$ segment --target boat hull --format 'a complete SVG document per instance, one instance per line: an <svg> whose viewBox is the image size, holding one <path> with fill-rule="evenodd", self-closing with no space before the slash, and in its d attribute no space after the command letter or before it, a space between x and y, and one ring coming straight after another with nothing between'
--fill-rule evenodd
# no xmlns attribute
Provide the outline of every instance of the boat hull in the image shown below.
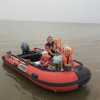
<svg viewBox="0 0 100 100"><path fill-rule="evenodd" d="M80 67L79 65L80 65L79 63L75 62L73 62L77 65L75 67L74 65L75 72L69 71L62 72L60 71L51 71L40 69L40 67L39 67L34 64L29 63L25 63L24 59L22 62L18 57L14 56L11 54L13 56L7 57L8 54L6 52L2 57L2 58L4 62L5 63L13 69L22 75L30 80L34 83L38 85L39 86L52 91L61 92L65 92L72 91L76 89L81 86L85 85L90 79L91 77L91 73L88 67L84 66L84 65ZM21 66L25 66L26 68L22 69L21 70Z"/></svg>

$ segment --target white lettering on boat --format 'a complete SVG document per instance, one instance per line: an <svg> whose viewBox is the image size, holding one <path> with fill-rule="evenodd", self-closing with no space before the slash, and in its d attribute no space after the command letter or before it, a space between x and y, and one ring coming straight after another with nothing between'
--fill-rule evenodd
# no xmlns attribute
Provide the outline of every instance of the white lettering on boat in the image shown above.
<svg viewBox="0 0 100 100"><path fill-rule="evenodd" d="M21 64L19 65L19 69L25 72L26 72L27 68L27 67Z"/></svg>

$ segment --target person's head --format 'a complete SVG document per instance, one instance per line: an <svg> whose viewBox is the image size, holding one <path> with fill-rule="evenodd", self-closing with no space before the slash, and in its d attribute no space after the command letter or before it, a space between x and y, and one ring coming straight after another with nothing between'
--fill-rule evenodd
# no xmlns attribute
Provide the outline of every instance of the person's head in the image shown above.
<svg viewBox="0 0 100 100"><path fill-rule="evenodd" d="M47 39L48 43L50 43L50 45L53 41L53 39L50 35Z"/></svg>
<svg viewBox="0 0 100 100"><path fill-rule="evenodd" d="M67 45L64 49L64 52L66 56L70 56L69 55L71 52L71 48L68 46Z"/></svg>
<svg viewBox="0 0 100 100"><path fill-rule="evenodd" d="M56 39L54 39L54 44L57 45L59 44L59 41Z"/></svg>
<svg viewBox="0 0 100 100"><path fill-rule="evenodd" d="M46 58L48 56L48 52L47 51L43 51L42 56L42 57Z"/></svg>

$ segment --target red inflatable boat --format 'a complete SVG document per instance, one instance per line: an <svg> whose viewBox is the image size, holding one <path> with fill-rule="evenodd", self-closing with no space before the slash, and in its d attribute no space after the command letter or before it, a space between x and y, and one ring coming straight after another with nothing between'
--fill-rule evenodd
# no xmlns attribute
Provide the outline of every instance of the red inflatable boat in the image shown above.
<svg viewBox="0 0 100 100"><path fill-rule="evenodd" d="M39 65L39 61L41 56L41 52L45 51L43 50L38 48L34 48L34 51L29 52L31 53L26 53L25 55L25 53L17 55L15 55L10 52L5 53L2 57L2 59L4 62L5 63L18 72L30 80L34 83L44 88L52 91L61 92L65 92L74 90L81 86L85 85L90 79L91 77L91 73L88 67L77 61L74 61L74 67L75 71L74 72L70 71L70 68L65 69L64 73L59 70L42 69L41 65L40 67Z"/></svg>

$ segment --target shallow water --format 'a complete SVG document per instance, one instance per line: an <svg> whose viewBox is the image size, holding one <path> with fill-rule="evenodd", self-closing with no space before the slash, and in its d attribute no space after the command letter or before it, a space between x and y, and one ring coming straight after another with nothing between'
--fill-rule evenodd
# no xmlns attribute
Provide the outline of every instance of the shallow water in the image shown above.
<svg viewBox="0 0 100 100"><path fill-rule="evenodd" d="M30 22L18 21L0 21L0 57L2 57L3 53L10 51L14 54L19 54L22 52L20 47L22 42L26 42L29 44L30 48L31 49L35 47L38 47L44 49L44 45L47 41L46 40L48 36L52 36L55 39L61 38L62 40L62 45L68 44L68 45L73 47L74 49L74 59L79 61L86 65L91 69L92 75L91 79L85 86L71 92L61 93L56 93L42 88L36 85L15 71L5 64L0 59L0 100L57 100L95 100L100 100L100 85L99 87L100 81L100 77L99 79L100 73L100 24L88 24L68 23L56 23L38 22L34 22L28 21Z"/></svg>

